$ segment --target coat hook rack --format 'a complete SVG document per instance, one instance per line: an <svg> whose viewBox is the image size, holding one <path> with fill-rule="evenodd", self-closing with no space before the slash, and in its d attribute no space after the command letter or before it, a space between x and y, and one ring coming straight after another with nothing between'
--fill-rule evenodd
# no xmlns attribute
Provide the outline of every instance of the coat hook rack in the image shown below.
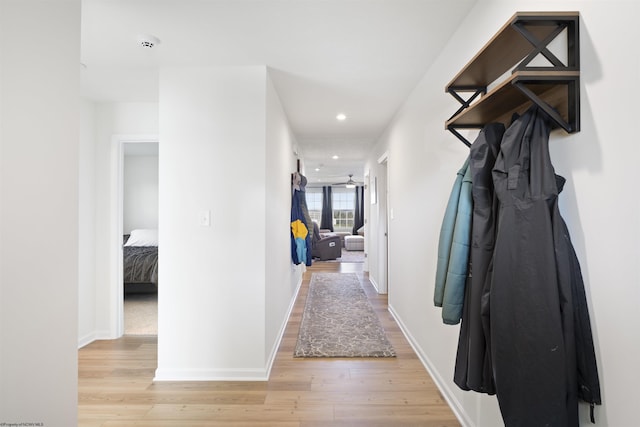
<svg viewBox="0 0 640 427"><path fill-rule="evenodd" d="M580 72L579 49L579 12L517 12L454 78L444 89L462 105L445 123L445 127L468 147L472 144L457 130L462 129L481 129L488 123L501 122L508 126L514 113L521 113L534 103L548 114L554 123L569 133L579 132L580 128ZM549 49L549 45L562 33L566 33L567 60L565 64ZM513 67L510 77L488 92L486 88ZM531 66L532 61L539 56L545 57L550 66ZM460 93L470 93L466 100Z"/></svg>

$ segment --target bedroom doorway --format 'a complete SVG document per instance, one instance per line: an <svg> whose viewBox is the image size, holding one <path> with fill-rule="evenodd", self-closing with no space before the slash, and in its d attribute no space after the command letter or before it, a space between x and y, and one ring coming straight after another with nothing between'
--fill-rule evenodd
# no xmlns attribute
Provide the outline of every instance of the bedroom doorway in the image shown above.
<svg viewBox="0 0 640 427"><path fill-rule="evenodd" d="M157 135L113 135L111 147L112 171L110 252L111 268L111 320L113 338L118 338L125 334L157 335L157 286L152 283L136 284L125 292L124 255L125 245L132 230L144 230L143 235L135 237L139 244L133 245L133 241L128 242L137 249L154 236L148 234L148 230L155 230L155 238L157 247L158 209L158 171L159 147ZM125 318L125 297L130 294L129 290L140 295L146 294L151 303L144 303L144 308L134 307L135 311L132 316L129 312ZM140 327L136 326L137 330L132 330L130 326L125 327L128 320L138 321L133 316L137 317Z"/></svg>
<svg viewBox="0 0 640 427"><path fill-rule="evenodd" d="M123 143L123 177L122 182L123 202L122 206L123 238L124 245L123 250L123 319L125 335L157 335L158 300L157 273L158 248L157 241L158 215L158 142L153 142Z"/></svg>

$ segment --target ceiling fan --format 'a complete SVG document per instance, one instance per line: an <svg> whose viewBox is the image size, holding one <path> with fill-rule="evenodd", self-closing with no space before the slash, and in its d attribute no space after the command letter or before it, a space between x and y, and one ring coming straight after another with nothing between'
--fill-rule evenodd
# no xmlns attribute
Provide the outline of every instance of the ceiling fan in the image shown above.
<svg viewBox="0 0 640 427"><path fill-rule="evenodd" d="M358 182L357 182L352 179L353 175L354 174L349 174L349 178L346 182L336 183L332 184L335 185L343 185L347 188L355 188L358 184L362 184Z"/></svg>

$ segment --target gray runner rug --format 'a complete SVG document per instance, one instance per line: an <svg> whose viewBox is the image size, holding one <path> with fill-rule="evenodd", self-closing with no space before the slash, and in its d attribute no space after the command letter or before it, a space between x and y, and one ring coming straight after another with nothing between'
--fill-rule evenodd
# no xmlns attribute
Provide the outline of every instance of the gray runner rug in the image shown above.
<svg viewBox="0 0 640 427"><path fill-rule="evenodd" d="M396 353L386 336L383 328L364 291L356 274L352 273L313 273L311 279L298 337L293 357L395 357Z"/></svg>

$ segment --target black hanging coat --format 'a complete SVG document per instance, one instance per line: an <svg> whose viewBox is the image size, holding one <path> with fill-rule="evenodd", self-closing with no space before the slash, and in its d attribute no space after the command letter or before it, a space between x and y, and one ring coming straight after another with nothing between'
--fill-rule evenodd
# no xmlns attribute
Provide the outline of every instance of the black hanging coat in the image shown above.
<svg viewBox="0 0 640 427"><path fill-rule="evenodd" d="M488 273L493 255L496 225L497 203L493 187L492 170L496 160L505 128L501 123L487 124L481 131L471 147L469 168L471 172L473 205L471 238L470 247L471 276L468 280L465 292L464 306L455 367L454 382L462 389L491 394L495 394L490 355L488 323L483 326L481 312L482 296L489 284Z"/></svg>
<svg viewBox="0 0 640 427"><path fill-rule="evenodd" d="M557 199L563 179L555 175L548 151L550 124L546 114L534 106L512 124L505 133L493 172L494 186L499 202L499 211L489 301L491 352L496 390L501 412L506 426L546 426L571 427L579 425L577 399L581 398L593 403L600 403L600 390L586 302L579 265L558 209Z"/></svg>

